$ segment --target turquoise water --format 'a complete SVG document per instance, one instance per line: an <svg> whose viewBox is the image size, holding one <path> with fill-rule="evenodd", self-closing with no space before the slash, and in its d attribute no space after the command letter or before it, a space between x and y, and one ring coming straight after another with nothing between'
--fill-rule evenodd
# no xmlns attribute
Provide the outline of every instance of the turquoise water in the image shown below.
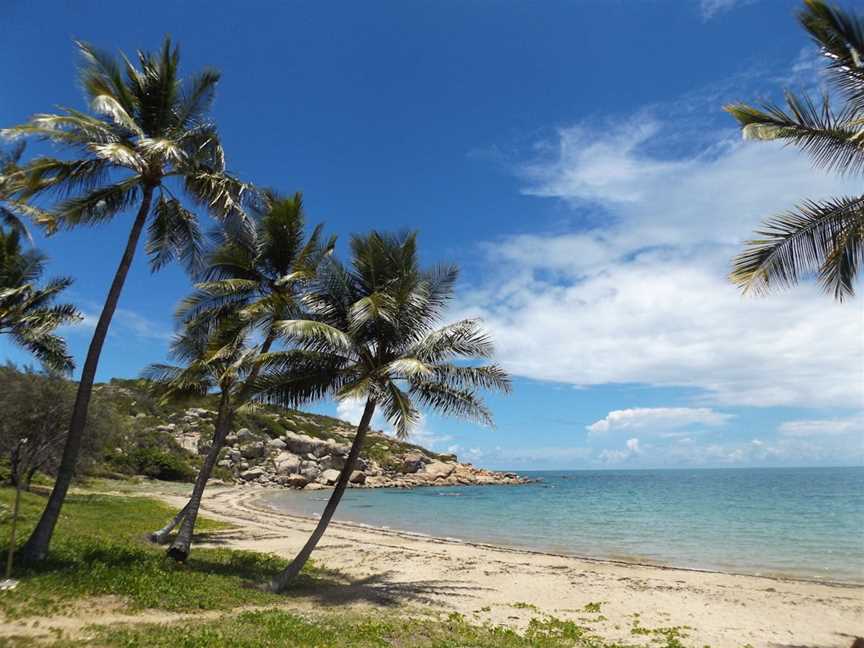
<svg viewBox="0 0 864 648"><path fill-rule="evenodd" d="M864 468L760 469L523 472L542 481L532 485L423 488L412 490L348 490L337 512L336 519L440 536L598 558L610 558L703 569L864 583ZM330 491L273 491L266 496L272 506L295 514L316 515L322 510Z"/></svg>

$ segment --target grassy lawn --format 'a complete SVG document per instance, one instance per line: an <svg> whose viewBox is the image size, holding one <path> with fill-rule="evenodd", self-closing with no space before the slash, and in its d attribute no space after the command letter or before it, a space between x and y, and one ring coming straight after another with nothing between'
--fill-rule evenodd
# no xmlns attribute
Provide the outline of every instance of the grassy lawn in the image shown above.
<svg viewBox="0 0 864 648"><path fill-rule="evenodd" d="M608 643L577 624L548 617L542 620L534 620L524 633L497 626L472 624L456 613L445 618L344 614L301 615L283 610L251 611L205 623L116 627L104 627L95 631L95 636L87 642L58 644L67 646L80 645L137 647L198 648L218 646L259 647L400 648L627 648L623 645ZM682 647L672 631L658 636L652 645L668 648Z"/></svg>
<svg viewBox="0 0 864 648"><path fill-rule="evenodd" d="M162 503L143 498L92 494L69 497L52 544L51 560L37 565L18 564L13 575L21 581L15 590L0 593L0 613L8 623L23 620L34 626L42 618L65 614L86 619L88 600L109 595L121 603L123 613L147 609L177 612L215 611L215 615L169 623L93 626L74 639L55 634L49 639L23 636L0 638L0 646L142 646L179 648L237 646L438 648L476 647L501 648L622 648L597 637L586 627L539 613L524 633L492 625L476 625L457 614L408 616L405 610L378 608L362 613L337 606L316 607L313 613L287 609L291 596L276 595L254 588L284 566L285 561L269 554L223 549L195 549L185 566L164 557L164 549L146 542L146 535L174 513ZM303 575L295 593L313 596L323 588L340 588L339 576L311 565ZM648 637L651 645L660 648L682 648L679 629L651 630L634 626L632 634ZM24 493L19 537L24 540L37 520L45 500L37 495ZM0 506L4 507L0 539L9 537L8 517L13 491L0 488ZM220 528L219 524L202 518L199 531L204 535Z"/></svg>
<svg viewBox="0 0 864 648"><path fill-rule="evenodd" d="M240 605L275 602L284 598L248 587L249 583L263 582L284 565L284 561L271 555L223 549L194 549L190 559L184 566L164 557L164 549L147 543L146 535L169 519L174 512L162 503L142 498L89 495L74 495L67 500L51 548L50 560L35 565L17 564L12 575L22 581L15 590L0 595L0 611L8 618L54 614L83 597L109 595L121 597L131 609L154 608L177 611L226 609ZM24 493L18 537L23 542L36 522L45 502L43 497ZM5 516L0 531L4 561L9 533L9 516ZM201 518L198 529L203 535L220 527L218 523ZM11 508L12 489L1 489L0 502L8 512Z"/></svg>

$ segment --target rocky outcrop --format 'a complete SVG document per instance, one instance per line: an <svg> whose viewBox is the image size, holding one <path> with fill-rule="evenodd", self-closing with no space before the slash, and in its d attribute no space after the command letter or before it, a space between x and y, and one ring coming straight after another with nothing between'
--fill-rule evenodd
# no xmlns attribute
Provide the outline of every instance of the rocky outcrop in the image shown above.
<svg viewBox="0 0 864 648"><path fill-rule="evenodd" d="M321 430L321 437L287 429L277 437L242 427L228 434L218 462L223 477L229 475L240 484L301 489L315 489L333 487L346 462L353 430L336 422L328 431ZM370 432L369 441L350 476L349 485L356 488L410 488L428 486L495 484L519 484L529 481L513 473L493 472L458 462L455 455L436 454L411 445L398 442L379 432ZM190 453L200 453L210 446L215 412L202 408L190 408L156 429L169 433ZM315 419L295 416L294 421L316 431Z"/></svg>

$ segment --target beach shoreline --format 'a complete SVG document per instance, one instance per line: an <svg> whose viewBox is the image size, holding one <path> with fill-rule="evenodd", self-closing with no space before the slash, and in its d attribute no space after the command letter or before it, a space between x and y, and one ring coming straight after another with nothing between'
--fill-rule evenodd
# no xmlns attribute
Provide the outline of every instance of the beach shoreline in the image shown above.
<svg viewBox="0 0 864 648"><path fill-rule="evenodd" d="M752 577L773 580L843 586L861 587L864 592L864 581L812 577L787 573L757 573L733 569L669 564L636 556L613 556L589 555L572 552L520 545L490 540L475 540L468 538L435 535L422 532L382 525L378 525L351 520L337 520L338 524L372 532L425 540L441 543L449 543L469 546L496 551L508 551L543 556L577 559L581 561L702 573ZM283 509L262 500L280 491L267 487L255 490L259 494L252 500L248 504L288 518L295 518L312 522L316 521L318 517ZM472 488L506 487L511 485L471 485Z"/></svg>
<svg viewBox="0 0 864 648"><path fill-rule="evenodd" d="M776 576L739 574L560 554L446 538L355 523L336 521L330 526L313 558L325 567L338 570L351 580L347 588L361 588L381 605L460 613L475 622L499 624L524 629L531 619L545 614L586 624L606 639L640 643L634 627L682 628L687 636L685 645L719 648L750 645L756 647L827 646L848 647L856 636L864 635L864 586ZM316 519L284 513L262 501L263 489L215 486L206 493L202 508L207 515L235 526L231 531L214 535L213 545L268 552L291 558L313 528ZM158 496L178 507L184 502L183 495L162 493ZM600 614L586 614L586 610L599 608Z"/></svg>

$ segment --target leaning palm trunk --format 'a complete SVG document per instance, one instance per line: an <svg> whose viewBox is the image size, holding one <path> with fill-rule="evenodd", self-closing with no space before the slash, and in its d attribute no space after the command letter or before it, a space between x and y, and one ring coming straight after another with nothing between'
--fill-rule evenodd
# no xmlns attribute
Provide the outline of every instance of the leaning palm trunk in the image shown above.
<svg viewBox="0 0 864 648"><path fill-rule="evenodd" d="M341 471L333 492L311 536L301 550L287 568L273 579L270 584L270 590L277 592L283 591L301 571L326 530L348 485L350 477L358 458L375 409L376 403L374 399L368 398L352 446L345 464Z"/></svg>
<svg viewBox="0 0 864 648"><path fill-rule="evenodd" d="M157 544L165 544L167 541L171 533L183 520L189 508L189 502L163 527L158 530L151 533L149 537L151 541Z"/></svg>
<svg viewBox="0 0 864 648"><path fill-rule="evenodd" d="M42 560L47 554L52 534L74 474L87 420L87 414L100 355L127 276L135 254L138 242L149 212L154 188L149 185L144 188L142 201L131 230L123 256L116 272L92 338L83 368L65 444L55 483L42 516L22 550L22 554L32 560Z"/></svg>
<svg viewBox="0 0 864 648"><path fill-rule="evenodd" d="M166 554L178 562L184 562L189 555L194 528L204 491L207 483L215 465L231 424L232 416L230 401L230 392L226 389L221 396L216 422L213 441L197 477L190 500L184 508L186 512L176 538Z"/></svg>

